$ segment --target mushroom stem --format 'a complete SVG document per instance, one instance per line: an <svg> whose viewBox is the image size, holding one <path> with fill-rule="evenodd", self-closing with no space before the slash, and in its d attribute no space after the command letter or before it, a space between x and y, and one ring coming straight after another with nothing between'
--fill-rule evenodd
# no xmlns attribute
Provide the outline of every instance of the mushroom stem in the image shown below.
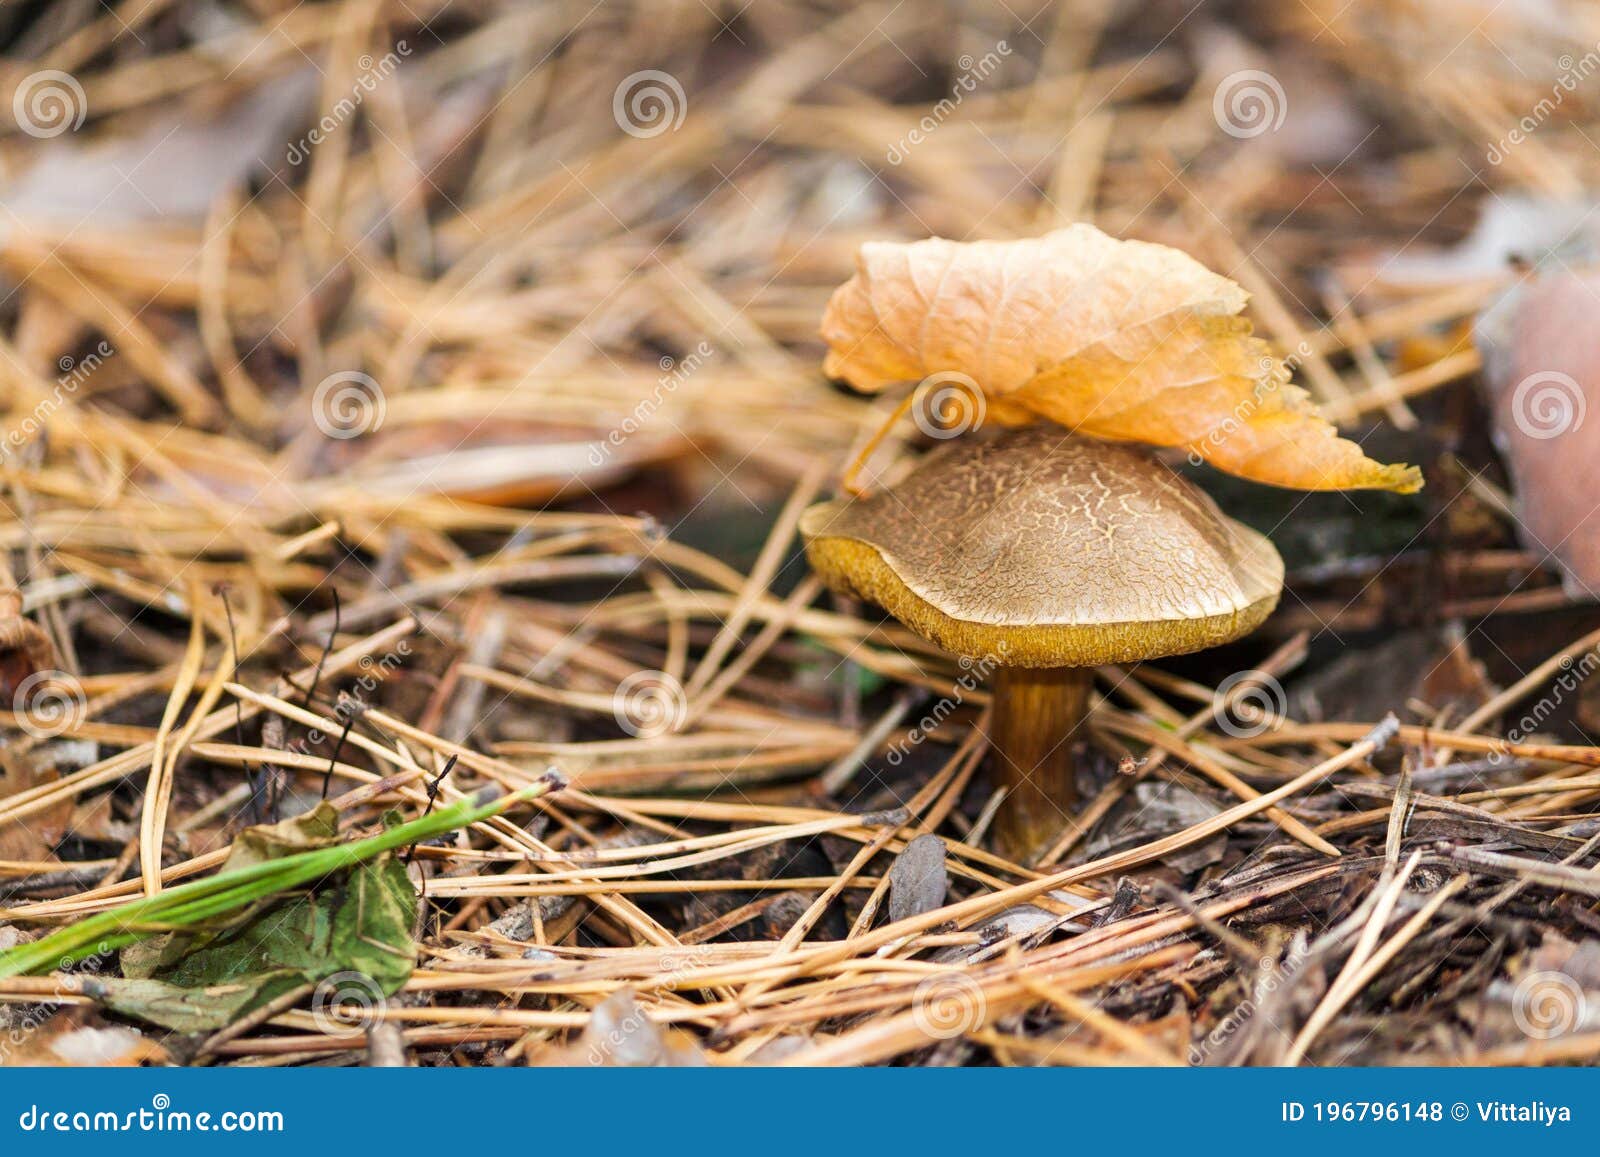
<svg viewBox="0 0 1600 1157"><path fill-rule="evenodd" d="M1072 821L1077 805L1074 752L1075 733L1087 715L1092 677L1091 668L1046 668L997 667L992 687L993 703L989 733L997 784L1008 791L994 819L997 844L1007 854L1021 861L1030 858Z"/></svg>

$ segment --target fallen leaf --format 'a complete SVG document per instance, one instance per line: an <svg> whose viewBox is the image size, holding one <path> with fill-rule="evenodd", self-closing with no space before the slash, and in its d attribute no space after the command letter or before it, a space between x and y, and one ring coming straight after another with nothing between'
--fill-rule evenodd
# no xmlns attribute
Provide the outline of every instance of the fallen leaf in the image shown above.
<svg viewBox="0 0 1600 1157"><path fill-rule="evenodd" d="M212 116L177 116L152 123L139 134L114 136L83 143L75 135L39 141L26 155L35 163L0 191L0 205L5 209L5 230L42 225L66 235L147 220L168 223L201 219L225 190L255 173L280 167L284 141L310 101L318 82L315 71L309 67L261 85L223 111Z"/></svg>
<svg viewBox="0 0 1600 1157"><path fill-rule="evenodd" d="M188 987L155 979L115 978L99 979L85 986L84 991L109 1010L177 1032L189 1033L214 1031L304 984L295 972L285 969L243 978L237 983L199 987Z"/></svg>
<svg viewBox="0 0 1600 1157"><path fill-rule="evenodd" d="M1508 466L1516 500L1516 529L1523 544L1559 563L1570 594L1591 597L1600 589L1600 508L1595 505L1600 484L1600 419L1590 413L1600 407L1600 337L1592 323L1595 295L1600 289L1600 277L1562 272L1538 277L1507 292L1481 316L1473 334L1484 359L1483 379L1493 419L1495 442Z"/></svg>
<svg viewBox="0 0 1600 1157"><path fill-rule="evenodd" d="M146 1064L168 1064L169 1057L165 1049L133 1028L122 1026L103 1026L87 1009L73 1008L56 1013L40 1023L26 1019L10 1024L7 1036L10 1048L0 1048L0 1067L134 1067Z"/></svg>
<svg viewBox="0 0 1600 1157"><path fill-rule="evenodd" d="M1011 938L1024 938L1064 923L1062 917L1030 904L1021 904L1007 909L972 928L979 938L977 944L949 946L934 953L932 959L940 963L954 963L985 958L994 951L994 945Z"/></svg>
<svg viewBox="0 0 1600 1157"><path fill-rule="evenodd" d="M692 444L677 428L641 430L627 437L615 436L607 428L552 421L444 419L430 417L427 421L385 426L360 439L323 439L323 457L314 464L316 476L302 491L319 492L325 484L377 497L407 498L434 492L465 501L504 505L552 503L560 496L603 490L642 467L670 460L689 452Z"/></svg>
<svg viewBox="0 0 1600 1157"><path fill-rule="evenodd" d="M1409 245L1391 252L1369 265L1352 264L1350 276L1365 282L1376 280L1393 287L1452 287L1475 280L1491 280L1512 276L1518 264L1557 269L1564 263L1575 265L1588 263L1600 238L1600 222L1595 219L1596 204L1592 201L1539 196L1509 191L1486 199L1471 233L1454 245L1443 249Z"/></svg>
<svg viewBox="0 0 1600 1157"><path fill-rule="evenodd" d="M945 842L936 835L925 833L912 840L894 861L889 872L890 893L889 908L891 923L933 910L943 904L948 886Z"/></svg>
<svg viewBox="0 0 1600 1157"><path fill-rule="evenodd" d="M404 866L391 852L363 862L311 890L248 910L243 918L201 930L181 930L130 945L121 952L122 978L97 979L85 992L117 1012L185 1033L216 1029L296 989L339 975L359 976L366 994L393 995L409 978L416 958L412 933L417 900ZM234 870L337 843L337 811L325 802L307 815L244 830L235 841L223 871Z"/></svg>
<svg viewBox="0 0 1600 1157"><path fill-rule="evenodd" d="M1035 239L958 243L936 238L913 243L869 243L861 248L855 276L833 294L821 332L829 344L825 370L868 392L940 374L966 376L983 392L988 419L1015 426L1046 418L1084 435L1186 448L1218 468L1255 481L1304 490L1383 489L1412 493L1423 484L1415 467L1375 463L1318 415L1306 392L1288 383L1287 371L1241 315L1248 297L1240 287L1175 249L1149 243L1116 240L1083 223Z"/></svg>
<svg viewBox="0 0 1600 1157"><path fill-rule="evenodd" d="M328 847L338 842L338 811L324 800L311 811L270 824L254 825L241 831L232 844L221 872L238 870L298 853Z"/></svg>
<svg viewBox="0 0 1600 1157"><path fill-rule="evenodd" d="M25 823L10 824L0 829L0 860L29 861L39 862L53 859L55 846L65 833L73 812L73 801L69 798L48 808ZM0 752L0 801L55 782L60 777L51 769L44 767L38 753Z"/></svg>
<svg viewBox="0 0 1600 1157"><path fill-rule="evenodd" d="M639 1006L630 990L622 989L612 994L594 1008L582 1034L568 1045L545 1050L530 1056L530 1064L546 1067L702 1067L707 1063L703 1052L693 1037L681 1030L661 1027Z"/></svg>

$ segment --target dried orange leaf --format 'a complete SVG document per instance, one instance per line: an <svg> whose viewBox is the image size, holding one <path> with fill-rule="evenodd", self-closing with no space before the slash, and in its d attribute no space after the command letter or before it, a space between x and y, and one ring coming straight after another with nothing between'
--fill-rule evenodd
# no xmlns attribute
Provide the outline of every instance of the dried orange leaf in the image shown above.
<svg viewBox="0 0 1600 1157"><path fill-rule="evenodd" d="M1117 240L1081 223L1032 240L958 243L936 238L914 243L868 243L859 254L856 274L832 296L823 320L827 372L869 392L942 372L970 376L986 397L988 418L1012 426L1046 418L1085 435L1185 448L1218 468L1255 481L1304 490L1383 489L1411 493L1423 484L1416 468L1373 462L1355 443L1338 437L1242 315L1246 292L1177 250L1145 242Z"/></svg>

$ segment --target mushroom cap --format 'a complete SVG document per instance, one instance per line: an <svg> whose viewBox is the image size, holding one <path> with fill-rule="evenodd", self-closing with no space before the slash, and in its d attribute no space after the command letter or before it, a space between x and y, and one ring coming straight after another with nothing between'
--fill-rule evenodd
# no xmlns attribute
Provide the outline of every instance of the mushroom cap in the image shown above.
<svg viewBox="0 0 1600 1157"><path fill-rule="evenodd" d="M1079 667L1193 652L1232 641L1254 630L1276 606L1283 584L1283 562L1267 537L1226 517L1205 493L1136 447L1067 435L1052 425L1007 430L996 437L968 436L930 453L900 484L862 499L825 502L805 510L799 525L813 570L834 590L879 604L912 630L950 652L1013 667Z"/></svg>

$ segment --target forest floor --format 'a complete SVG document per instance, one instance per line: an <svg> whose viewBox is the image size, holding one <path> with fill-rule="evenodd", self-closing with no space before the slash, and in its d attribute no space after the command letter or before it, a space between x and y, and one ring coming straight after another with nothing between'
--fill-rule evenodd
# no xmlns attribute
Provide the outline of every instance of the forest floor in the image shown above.
<svg viewBox="0 0 1600 1157"><path fill-rule="evenodd" d="M1589 463L1600 456L1580 377L1583 313L1485 351L1483 311L1588 276L1600 175L1600 33L1452 3L960 5L761 0L753 4L489 5L335 0L303 4L149 3L130 26L110 6L61 4L0 15L16 123L0 127L5 427L0 538L16 576L0 625L15 710L0 721L0 949L212 872L243 830L333 803L344 840L494 788L510 792L558 772L564 787L391 860L416 884L415 966L392 993L352 956L261 988L230 1015L140 997L125 948L0 980L7 1060L34 1063L85 1026L118 1028L97 1060L245 1064L1559 1064L1600 1057L1600 706ZM1026 238L1074 222L1183 249L1250 292L1252 317L1330 418L1377 457L1422 467L1421 494L1304 494L1255 486L1170 458L1233 516L1272 537L1289 568L1281 608L1247 640L1192 657L1101 670L1081 746L1080 809L1029 864L995 850L986 689L965 667L873 609L830 596L805 566L796 526L894 406L826 379L817 324L866 240ZM869 477L892 480L927 442L907 423L870 459ZM327 918L317 888L267 910ZM144 974L183 984L182 968L143 960Z"/></svg>

